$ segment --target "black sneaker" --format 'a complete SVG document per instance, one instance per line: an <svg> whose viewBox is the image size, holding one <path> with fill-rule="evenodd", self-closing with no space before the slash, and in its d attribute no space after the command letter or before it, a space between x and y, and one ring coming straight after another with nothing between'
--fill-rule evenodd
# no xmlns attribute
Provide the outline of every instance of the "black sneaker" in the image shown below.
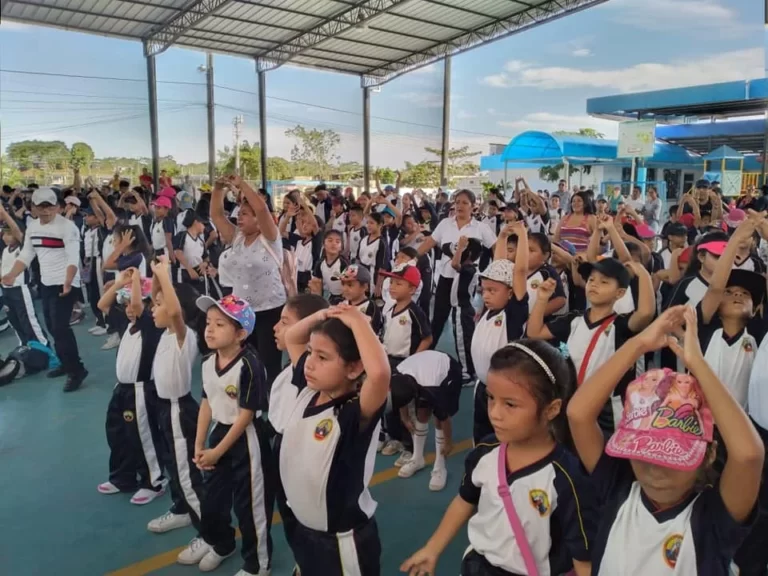
<svg viewBox="0 0 768 576"><path fill-rule="evenodd" d="M48 372L47 375L48 378L58 378L62 376L66 375L65 369L61 366Z"/></svg>
<svg viewBox="0 0 768 576"><path fill-rule="evenodd" d="M87 370L83 369L74 375L70 375L67 380L63 389L64 392L70 392L75 391L80 388L84 380L89 374Z"/></svg>

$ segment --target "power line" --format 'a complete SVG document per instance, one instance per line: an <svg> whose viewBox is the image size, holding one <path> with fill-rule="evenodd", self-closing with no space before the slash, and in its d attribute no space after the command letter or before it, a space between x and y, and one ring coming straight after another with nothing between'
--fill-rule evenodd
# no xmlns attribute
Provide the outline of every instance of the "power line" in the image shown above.
<svg viewBox="0 0 768 576"><path fill-rule="evenodd" d="M25 71L0 69L0 73L22 74L87 79L119 81L139 82L146 83L146 79L139 79L93 76L33 71ZM267 98L279 101L318 108L341 113L362 116L363 113L326 106L268 95ZM372 115L371 118L392 122L441 130L441 126L424 124L410 121ZM501 135L458 129L454 129L450 131L480 136L507 139ZM223 85L215 84L217 88L250 95L258 96L258 93ZM194 82L168 81L157 80L158 83L205 86L205 83Z"/></svg>

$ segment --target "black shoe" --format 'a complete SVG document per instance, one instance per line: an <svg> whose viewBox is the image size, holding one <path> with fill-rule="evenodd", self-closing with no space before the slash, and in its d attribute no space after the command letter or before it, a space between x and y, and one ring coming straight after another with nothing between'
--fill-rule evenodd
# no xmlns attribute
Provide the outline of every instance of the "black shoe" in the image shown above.
<svg viewBox="0 0 768 576"><path fill-rule="evenodd" d="M47 375L48 378L58 378L62 376L66 375L65 369L61 366L48 372Z"/></svg>
<svg viewBox="0 0 768 576"><path fill-rule="evenodd" d="M70 392L78 390L81 386L84 380L88 375L88 370L83 369L74 375L70 375L67 380L63 389L64 392Z"/></svg>

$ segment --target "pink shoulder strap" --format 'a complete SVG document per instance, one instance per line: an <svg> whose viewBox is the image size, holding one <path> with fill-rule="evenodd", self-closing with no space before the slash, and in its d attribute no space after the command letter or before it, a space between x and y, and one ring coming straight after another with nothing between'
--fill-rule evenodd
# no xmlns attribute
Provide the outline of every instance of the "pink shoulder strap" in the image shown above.
<svg viewBox="0 0 768 576"><path fill-rule="evenodd" d="M506 442L499 445L498 468L498 493L501 498L511 527L517 544L523 558L528 576L538 576L538 572L537 565L522 525L513 503L507 482L506 465Z"/></svg>

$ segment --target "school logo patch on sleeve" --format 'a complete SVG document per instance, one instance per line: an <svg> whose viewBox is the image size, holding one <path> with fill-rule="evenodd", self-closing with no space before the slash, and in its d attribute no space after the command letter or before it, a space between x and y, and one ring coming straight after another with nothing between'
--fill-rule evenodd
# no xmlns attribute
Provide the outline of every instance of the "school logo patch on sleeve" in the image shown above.
<svg viewBox="0 0 768 576"><path fill-rule="evenodd" d="M129 410L124 410L123 415L124 421L129 423L134 421L135 417L134 412Z"/></svg>
<svg viewBox="0 0 768 576"><path fill-rule="evenodd" d="M229 385L225 388L225 392L228 397L232 399L236 399L237 397L237 387L233 385Z"/></svg>
<svg viewBox="0 0 768 576"><path fill-rule="evenodd" d="M529 492L529 499L531 504L541 517L544 517L548 515L550 511L550 504L548 496L546 492L539 489L534 489Z"/></svg>
<svg viewBox="0 0 768 576"><path fill-rule="evenodd" d="M680 534L673 534L664 541L662 552L666 563L670 568L675 568L681 546L684 537Z"/></svg>
<svg viewBox="0 0 768 576"><path fill-rule="evenodd" d="M315 429L314 434L314 438L319 441L324 441L332 430L333 426L333 421L330 419L322 419L318 424Z"/></svg>

